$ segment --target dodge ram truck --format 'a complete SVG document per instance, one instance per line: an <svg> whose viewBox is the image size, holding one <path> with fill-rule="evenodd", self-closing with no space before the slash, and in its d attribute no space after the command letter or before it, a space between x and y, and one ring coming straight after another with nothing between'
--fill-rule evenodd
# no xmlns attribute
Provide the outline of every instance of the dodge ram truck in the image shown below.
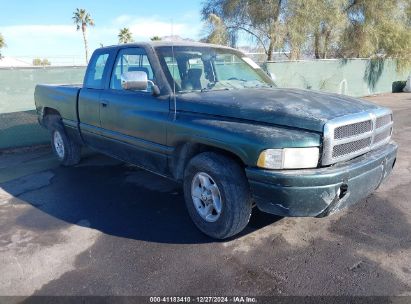
<svg viewBox="0 0 411 304"><path fill-rule="evenodd" d="M86 71L83 85L37 85L35 91L35 104L40 124L50 130L52 149L64 167L79 164L82 145L181 183L188 212L195 225L204 233L214 238L225 239L238 233L246 227L254 206L264 212L286 217L324 217L364 199L380 185L391 172L396 160L397 146L391 139L393 128L393 115L391 110L366 101L345 96L307 90L279 88L261 68L243 53L228 47L197 43L152 42L121 45L101 48L94 52Z"/></svg>

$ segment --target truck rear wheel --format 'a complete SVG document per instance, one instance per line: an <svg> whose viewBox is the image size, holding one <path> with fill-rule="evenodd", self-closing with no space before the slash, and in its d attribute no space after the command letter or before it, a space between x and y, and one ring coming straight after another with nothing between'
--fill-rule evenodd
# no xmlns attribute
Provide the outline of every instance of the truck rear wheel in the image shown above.
<svg viewBox="0 0 411 304"><path fill-rule="evenodd" d="M245 228L249 221L252 209L252 202L248 184L245 174L241 167L233 160L225 156L210 152L205 152L194 157L187 166L184 177L184 192L186 205L190 216L197 227L204 233L212 238L223 239L230 237L240 232Z"/></svg>
<svg viewBox="0 0 411 304"><path fill-rule="evenodd" d="M50 129L51 133L51 141L52 149L54 153L57 157L63 166L72 166L77 164L80 162L81 154L81 146L72 140L66 133L60 117L55 114L47 119L48 128Z"/></svg>

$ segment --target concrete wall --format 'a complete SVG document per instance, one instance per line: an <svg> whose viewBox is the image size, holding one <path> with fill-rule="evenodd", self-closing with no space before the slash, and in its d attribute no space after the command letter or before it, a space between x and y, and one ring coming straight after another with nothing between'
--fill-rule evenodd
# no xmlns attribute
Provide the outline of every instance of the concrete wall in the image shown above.
<svg viewBox="0 0 411 304"><path fill-rule="evenodd" d="M391 60L377 61L354 59L352 60L326 60L282 62L271 62L267 64L267 69L276 76L276 81L279 86L319 90L345 94L358 97L378 93L391 92L393 82L407 79L408 72L397 73L395 62ZM48 142L49 138L48 132L40 127L37 123L34 111L34 102L33 97L35 85L41 83L57 84L62 83L82 83L85 70L85 67L48 67L44 68L30 68L0 69L0 149L16 147Z"/></svg>

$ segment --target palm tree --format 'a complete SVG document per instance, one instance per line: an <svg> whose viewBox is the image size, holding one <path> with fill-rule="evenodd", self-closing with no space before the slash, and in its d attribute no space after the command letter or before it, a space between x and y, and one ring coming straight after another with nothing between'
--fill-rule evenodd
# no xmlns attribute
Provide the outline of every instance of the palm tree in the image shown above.
<svg viewBox="0 0 411 304"><path fill-rule="evenodd" d="M130 28L121 28L118 36L119 40L119 44L124 44L126 43L133 42L132 34L129 29Z"/></svg>
<svg viewBox="0 0 411 304"><path fill-rule="evenodd" d="M85 49L86 63L88 63L88 46L86 34L87 26L95 26L94 21L91 17L89 13L84 9L80 9L78 8L73 12L73 16L72 18L77 27L77 31L81 29L82 30Z"/></svg>
<svg viewBox="0 0 411 304"><path fill-rule="evenodd" d="M6 44L4 38L1 34L0 32L0 52L2 48L6 47ZM0 53L0 59L1 57L1 51Z"/></svg>

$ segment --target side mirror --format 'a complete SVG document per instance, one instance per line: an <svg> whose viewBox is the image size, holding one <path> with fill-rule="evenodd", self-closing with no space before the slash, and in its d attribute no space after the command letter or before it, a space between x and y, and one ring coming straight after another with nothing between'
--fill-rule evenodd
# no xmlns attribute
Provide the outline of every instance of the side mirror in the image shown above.
<svg viewBox="0 0 411 304"><path fill-rule="evenodd" d="M142 71L135 71L131 72L126 72L121 75L121 85L124 90L147 90L148 84L148 80L146 72Z"/></svg>
<svg viewBox="0 0 411 304"><path fill-rule="evenodd" d="M129 90L146 91L149 83L152 85L152 89L153 95L159 95L160 93L158 86L148 79L147 73L143 71L132 71L130 72L126 72L121 75L121 85L124 90Z"/></svg>

